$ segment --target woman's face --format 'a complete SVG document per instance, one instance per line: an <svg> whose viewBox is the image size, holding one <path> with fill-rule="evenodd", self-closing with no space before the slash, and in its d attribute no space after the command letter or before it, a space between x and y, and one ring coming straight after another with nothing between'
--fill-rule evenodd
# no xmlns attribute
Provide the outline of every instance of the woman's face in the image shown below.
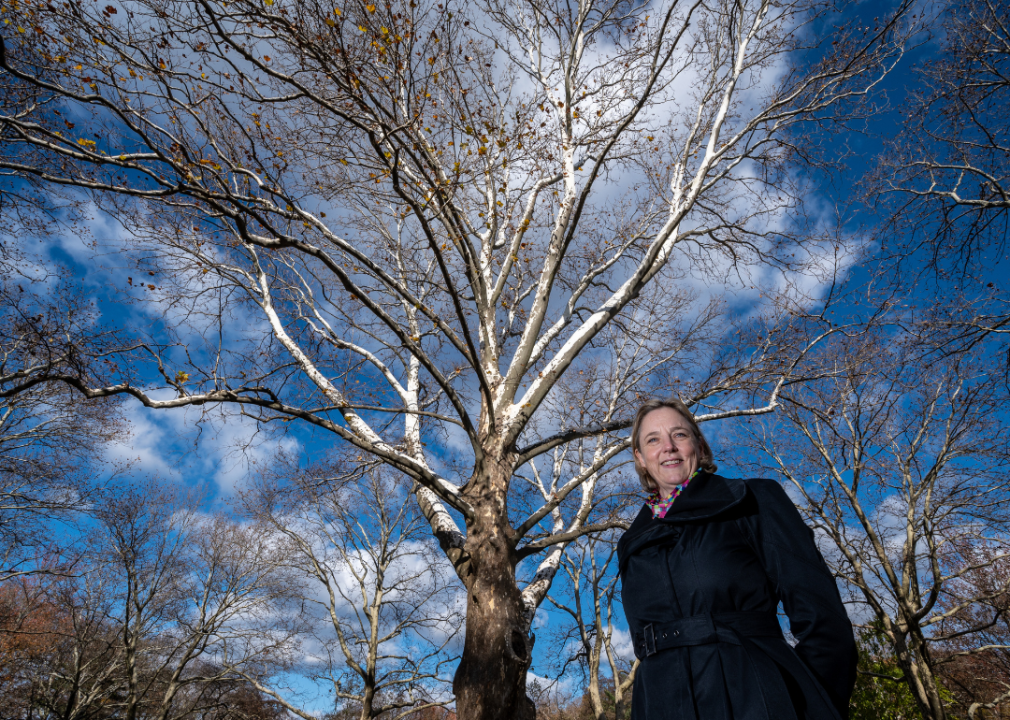
<svg viewBox="0 0 1010 720"><path fill-rule="evenodd" d="M644 467L658 488L659 494L664 498L670 495L676 487L687 481L699 466L698 445L688 422L681 414L672 408L662 407L648 413L642 420L635 456L640 465Z"/></svg>

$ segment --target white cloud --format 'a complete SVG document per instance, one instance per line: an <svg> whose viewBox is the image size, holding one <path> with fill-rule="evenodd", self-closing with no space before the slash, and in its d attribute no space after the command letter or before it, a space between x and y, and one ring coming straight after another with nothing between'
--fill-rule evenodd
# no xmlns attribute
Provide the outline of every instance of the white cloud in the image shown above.
<svg viewBox="0 0 1010 720"><path fill-rule="evenodd" d="M108 444L106 451L106 459L114 463L129 466L133 472L160 476L180 481L182 475L178 466L179 458L172 451L172 447L178 440L179 427L177 419L182 413L167 413L146 408L138 404L128 403L124 408L124 415L129 424L130 434L126 440Z"/></svg>
<svg viewBox="0 0 1010 720"><path fill-rule="evenodd" d="M612 640L612 648L617 656L628 663L632 663L635 659L634 654L633 641L630 632L625 628L615 627L613 631Z"/></svg>
<svg viewBox="0 0 1010 720"><path fill-rule="evenodd" d="M280 452L296 455L302 451L298 440L289 435L275 439L260 432L255 420L235 413L211 409L205 412L195 408L173 409L152 409L129 401L123 408L131 432L125 441L110 444L106 451L106 460L129 466L133 473L159 475L180 482L196 484L211 479L219 491L227 495L240 488L243 481L254 468L269 464L274 456ZM169 390L148 391L154 399L163 399L174 394Z"/></svg>

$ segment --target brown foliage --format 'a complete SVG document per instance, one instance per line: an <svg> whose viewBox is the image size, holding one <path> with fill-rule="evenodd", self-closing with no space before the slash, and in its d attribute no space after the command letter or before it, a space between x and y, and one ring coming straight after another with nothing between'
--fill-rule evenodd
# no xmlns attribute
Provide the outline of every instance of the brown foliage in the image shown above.
<svg viewBox="0 0 1010 720"><path fill-rule="evenodd" d="M62 655L67 649L66 639L70 631L71 623L67 608L61 607L48 597L40 577L21 577L0 584L0 689L0 716L8 718L28 717L35 706L44 704L44 679L53 667L59 664Z"/></svg>
<svg viewBox="0 0 1010 720"><path fill-rule="evenodd" d="M951 613L941 624L937 653L941 678L966 716L995 720L1010 717L1010 589L1010 558L1005 556L1005 545L994 543L960 547L954 555L958 561L956 566L975 568L961 575L947 590L939 603L942 610Z"/></svg>

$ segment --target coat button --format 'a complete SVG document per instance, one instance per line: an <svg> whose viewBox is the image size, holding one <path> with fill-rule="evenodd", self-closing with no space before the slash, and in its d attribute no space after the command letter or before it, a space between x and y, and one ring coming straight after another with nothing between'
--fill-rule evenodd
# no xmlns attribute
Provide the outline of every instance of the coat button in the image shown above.
<svg viewBox="0 0 1010 720"><path fill-rule="evenodd" d="M667 633L664 632L662 635L662 636L664 639L667 638Z"/></svg>
<svg viewBox="0 0 1010 720"><path fill-rule="evenodd" d="M674 637L676 637L680 635L679 630L675 630L673 633Z"/></svg>

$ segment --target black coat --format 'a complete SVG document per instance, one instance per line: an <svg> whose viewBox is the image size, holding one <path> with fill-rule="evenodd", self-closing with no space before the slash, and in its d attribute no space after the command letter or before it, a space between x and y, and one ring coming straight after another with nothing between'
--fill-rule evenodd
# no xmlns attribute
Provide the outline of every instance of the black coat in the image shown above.
<svg viewBox="0 0 1010 720"><path fill-rule="evenodd" d="M654 520L647 505L618 543L623 604L640 664L635 680L632 701L632 720L837 720L848 716L848 703L855 680L856 651L852 628L832 576L815 545L813 535L782 488L772 480L739 480L701 473L676 500L665 518ZM785 641L775 615L780 600L798 644L793 648Z"/></svg>

